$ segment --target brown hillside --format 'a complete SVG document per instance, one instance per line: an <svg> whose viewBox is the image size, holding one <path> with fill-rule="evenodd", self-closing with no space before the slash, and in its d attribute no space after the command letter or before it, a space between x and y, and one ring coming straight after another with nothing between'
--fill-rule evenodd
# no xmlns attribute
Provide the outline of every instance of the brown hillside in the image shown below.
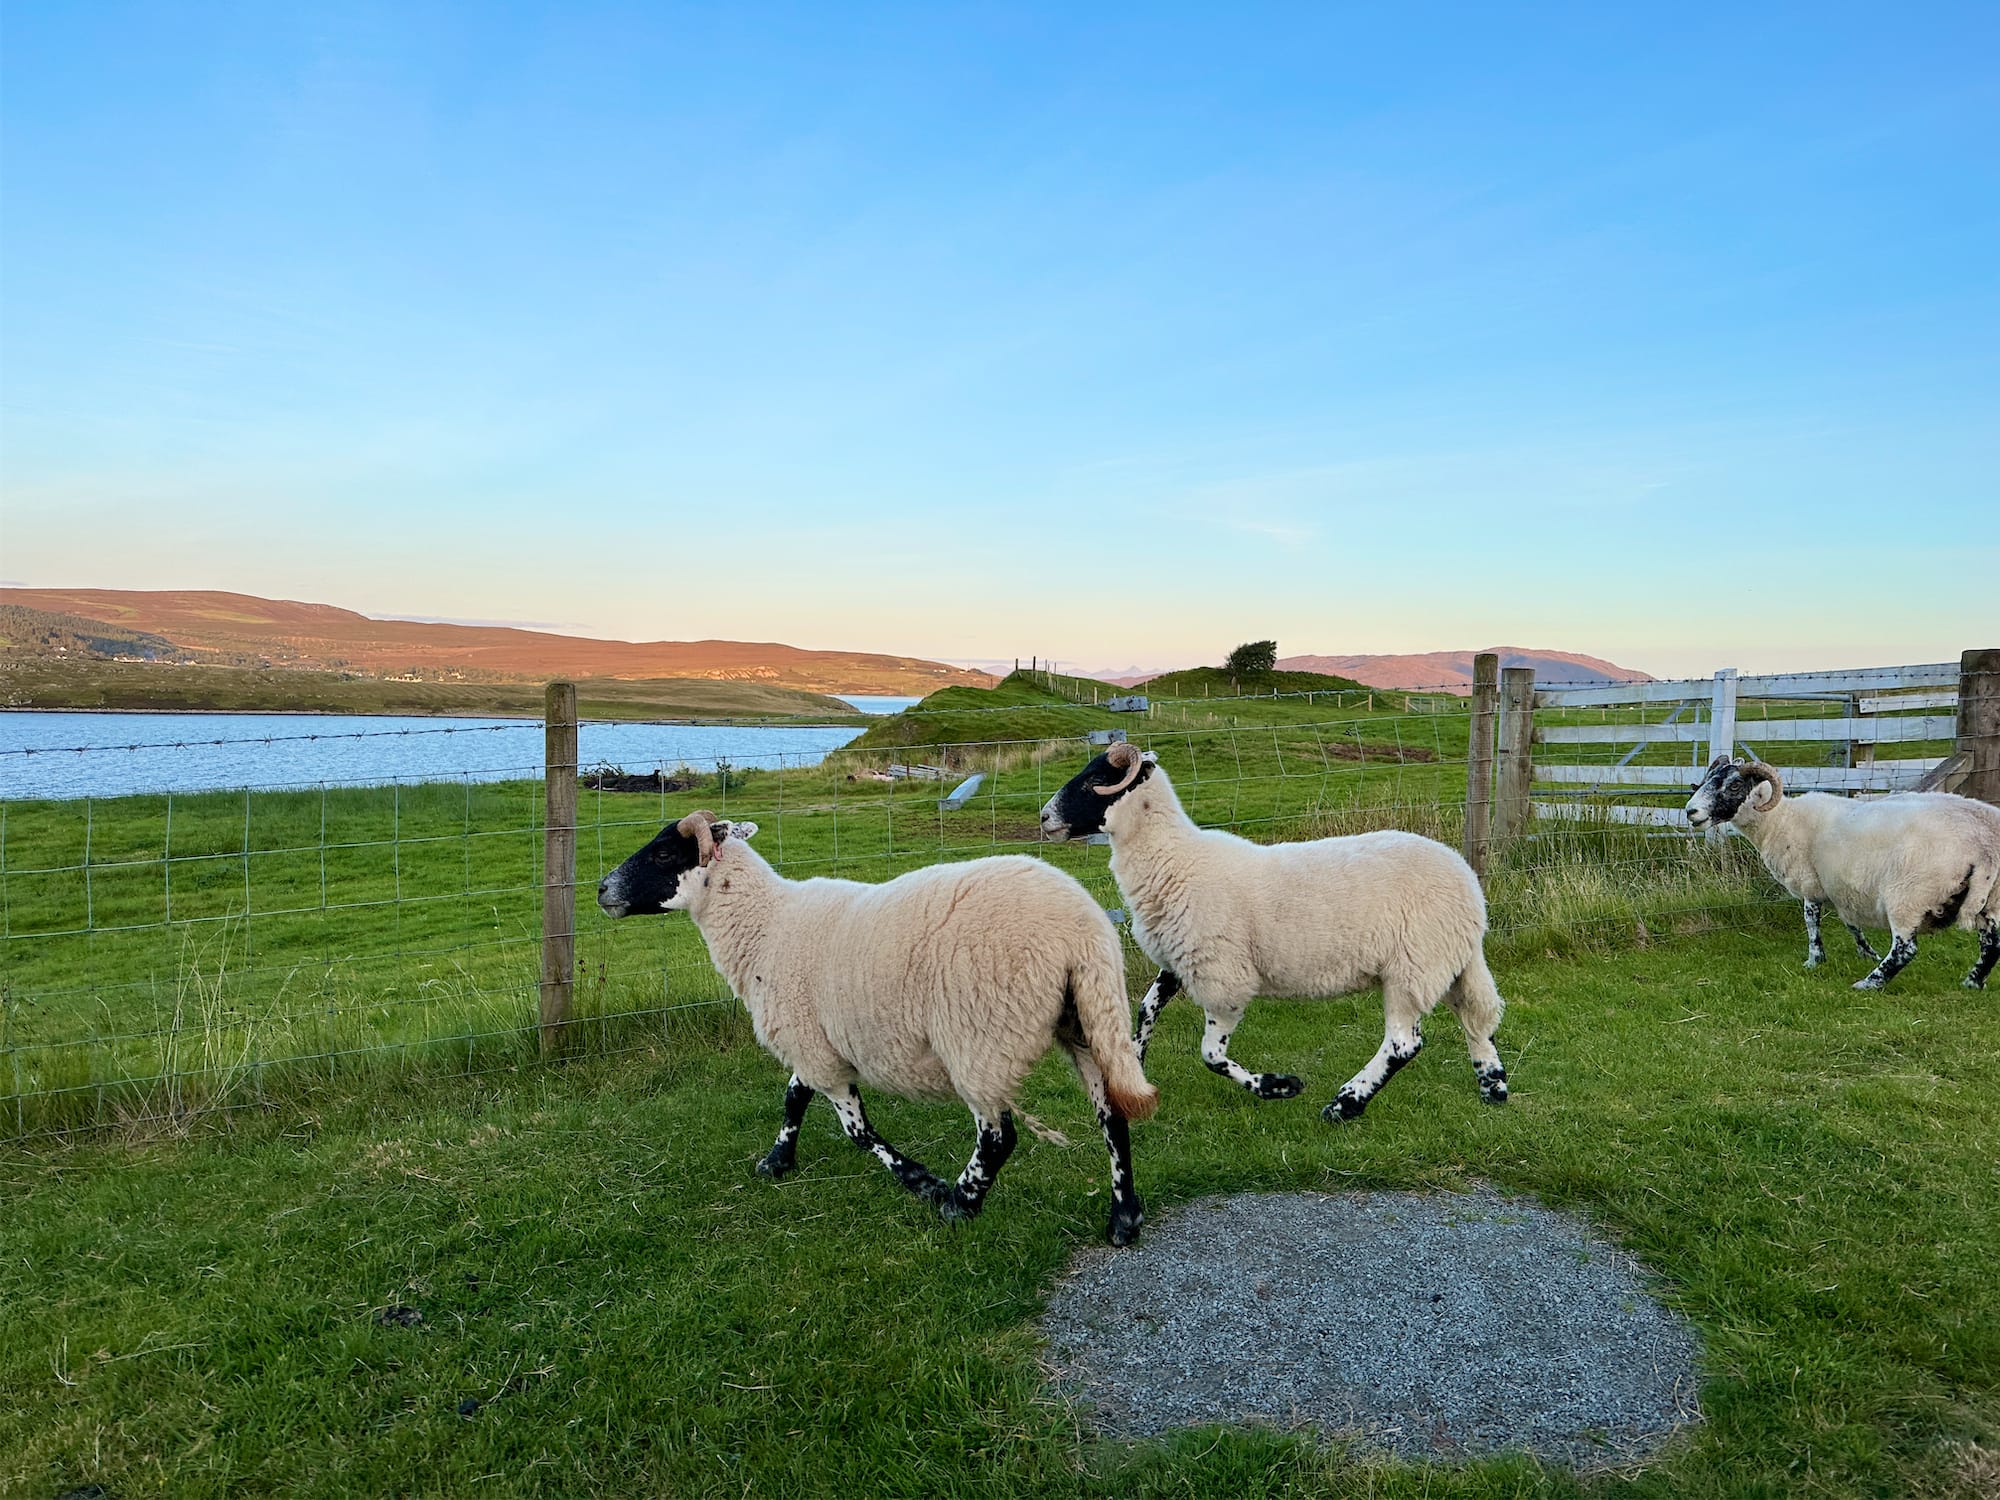
<svg viewBox="0 0 2000 1500"><path fill-rule="evenodd" d="M1349 677L1373 687L1413 690L1426 689L1465 693L1470 692L1475 651L1459 651L1391 655L1297 656L1279 659L1280 670L1309 671ZM1558 651L1499 646L1481 649L1498 653L1501 667L1532 667L1540 684L1653 681L1648 674L1587 655Z"/></svg>
<svg viewBox="0 0 2000 1500"><path fill-rule="evenodd" d="M990 675L919 659L859 652L811 650L778 643L711 640L632 643L565 636L523 629L379 620L333 606L210 591L129 591L96 589L3 589L0 603L102 621L239 663L315 669L343 669L379 675L438 672L493 679L588 677L625 679L688 678L754 681L827 693L924 694L946 685L990 685Z"/></svg>

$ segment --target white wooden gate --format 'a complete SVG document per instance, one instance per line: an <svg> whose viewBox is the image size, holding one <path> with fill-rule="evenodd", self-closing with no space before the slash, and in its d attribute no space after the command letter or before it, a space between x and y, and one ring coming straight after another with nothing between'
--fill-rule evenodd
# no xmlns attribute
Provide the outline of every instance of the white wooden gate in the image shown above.
<svg viewBox="0 0 2000 1500"><path fill-rule="evenodd" d="M1951 754L1961 667L1953 662L1828 672L1742 676L1730 667L1709 678L1538 690L1535 771L1538 815L1550 816L1604 815L1618 821L1687 826L1679 804L1713 756L1740 753L1771 759L1782 771L1787 789L1874 793L1915 789ZM1802 741L1827 747L1814 763L1800 763ZM1608 762L1584 747L1629 747L1620 758ZM1667 760L1656 747L1688 745L1687 757ZM1676 806L1649 805L1641 799L1671 797ZM1592 707L1603 711L1601 723L1585 722Z"/></svg>

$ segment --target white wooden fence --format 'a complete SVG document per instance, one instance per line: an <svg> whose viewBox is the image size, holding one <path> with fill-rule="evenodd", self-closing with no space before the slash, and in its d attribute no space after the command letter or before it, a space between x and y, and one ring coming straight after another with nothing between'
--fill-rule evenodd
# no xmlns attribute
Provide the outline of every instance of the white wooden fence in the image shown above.
<svg viewBox="0 0 2000 1500"><path fill-rule="evenodd" d="M1894 747L1954 740L1961 663L1950 662L1830 672L1742 676L1730 667L1711 678L1537 690L1534 706L1546 710L1607 709L1607 723L1550 723L1535 730L1537 746L1623 745L1631 747L1616 763L1562 763L1562 750L1536 750L1533 773L1540 816L1584 816L1585 798L1684 795L1713 756L1761 753L1761 746L1822 743L1830 747L1822 765L1783 764L1787 789L1876 793L1915 789L1932 776L1949 756L1896 753ZM1620 821L1686 827L1681 807L1653 807L1621 801L1588 804L1588 814ZM1690 746L1686 764L1633 764L1649 747L1665 743ZM1611 722L1608 710L1671 707L1660 722ZM1814 703L1825 703L1825 716L1810 716ZM1770 708L1783 704L1786 716L1769 717Z"/></svg>

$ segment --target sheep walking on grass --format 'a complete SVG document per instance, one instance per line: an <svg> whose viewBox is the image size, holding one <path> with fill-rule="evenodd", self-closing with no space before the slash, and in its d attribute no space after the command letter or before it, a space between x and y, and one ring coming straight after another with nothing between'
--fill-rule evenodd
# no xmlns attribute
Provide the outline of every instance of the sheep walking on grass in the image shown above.
<svg viewBox="0 0 2000 1500"><path fill-rule="evenodd" d="M1102 829L1111 838L1111 871L1129 909L1134 940L1161 969L1141 1004L1138 1039L1141 1060L1161 1008L1183 992L1207 1013L1201 1053L1207 1066L1262 1099L1291 1098L1304 1089L1297 1076L1248 1071L1229 1058L1227 1044L1252 999L1263 994L1330 998L1381 982L1386 1030L1379 1051L1322 1111L1329 1121L1351 1120L1423 1044L1419 1023L1443 999L1464 1028L1482 1098L1499 1105L1507 1099L1507 1076L1493 1041L1504 1007L1483 955L1486 908L1477 878L1458 853L1430 839L1394 831L1267 846L1196 826L1181 807L1165 771L1131 745L1119 743L1095 759L1044 805L1040 825L1049 838L1085 837Z"/></svg>
<svg viewBox="0 0 2000 1500"><path fill-rule="evenodd" d="M1157 1102L1128 1034L1131 1021L1119 939L1104 912L1075 879L1037 860L1012 856L933 866L878 885L824 878L795 881L782 877L746 842L757 826L697 812L668 828L604 879L597 900L610 916L686 909L704 938L713 961L749 1011L759 1043L792 1070L781 1131L758 1170L775 1179L794 1169L800 1124L814 1092L827 1094L846 1134L948 1221L973 1218L1016 1143L1013 1100L1026 1075L1054 1042L1063 1046L1092 1100L1111 1159L1110 1242L1129 1244L1144 1218L1133 1182L1128 1121L1149 1117ZM947 1183L882 1139L869 1124L857 1089L861 1083L914 1098L958 1095L974 1113L977 1148L956 1183Z"/></svg>
<svg viewBox="0 0 2000 1500"><path fill-rule="evenodd" d="M1780 773L1764 763L1716 757L1686 806L1688 820L1696 829L1733 824L1752 841L1769 872L1802 904L1808 939L1807 968L1817 967L1826 958L1819 928L1824 907L1830 903L1856 942L1857 951L1876 965L1854 988L1880 990L1916 956L1918 936L1956 926L1979 934L1978 956L1962 984L1980 990L2000 958L2000 808L1949 793L1903 793L1859 801L1817 793L1786 798ZM1862 929L1887 927L1893 940L1886 956L1877 953Z"/></svg>

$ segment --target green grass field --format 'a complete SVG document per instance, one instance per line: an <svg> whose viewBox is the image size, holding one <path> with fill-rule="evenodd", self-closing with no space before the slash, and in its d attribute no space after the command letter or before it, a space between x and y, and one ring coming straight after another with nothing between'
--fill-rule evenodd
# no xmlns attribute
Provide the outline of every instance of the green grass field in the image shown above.
<svg viewBox="0 0 2000 1500"><path fill-rule="evenodd" d="M1136 1137L1138 1177L1154 1217L1210 1192L1449 1187L1482 1178L1581 1211L1642 1258L1704 1336L1704 1421L1642 1469L1579 1478L1520 1459L1429 1469L1258 1430L1198 1430L1158 1444L1101 1444L1041 1387L1032 1319L1068 1255L1102 1233L1105 1170L1079 1090L1047 1062L1022 1102L1079 1144L1025 1143L974 1226L943 1228L813 1111L796 1177L774 1187L750 1170L775 1129L783 1076L731 1008L687 1012L654 1026L629 1055L545 1069L518 1058L474 1079L323 1086L222 1131L12 1148L0 1162L0 1494L49 1496L91 1482L113 1494L988 1495L1061 1496L1974 1495L2000 1431L2000 1217L1992 1207L2000 1148L2000 1009L1955 985L1970 946L1938 940L1887 996L1850 993L1847 968L1804 974L1787 922L1581 958L1516 957L1498 966L1511 1008L1501 1037L1517 1088L1505 1111L1480 1106L1450 1021L1356 1127L1327 1127L1315 1107L1374 1047L1380 1022L1374 996L1253 1008L1238 1051L1309 1079L1305 1100L1257 1105L1200 1068L1194 1010L1169 1008L1150 1064L1165 1104ZM879 1100L872 1113L888 1137L940 1167L962 1159L970 1127L956 1106ZM421 1327L376 1326L388 1305L418 1308Z"/></svg>

